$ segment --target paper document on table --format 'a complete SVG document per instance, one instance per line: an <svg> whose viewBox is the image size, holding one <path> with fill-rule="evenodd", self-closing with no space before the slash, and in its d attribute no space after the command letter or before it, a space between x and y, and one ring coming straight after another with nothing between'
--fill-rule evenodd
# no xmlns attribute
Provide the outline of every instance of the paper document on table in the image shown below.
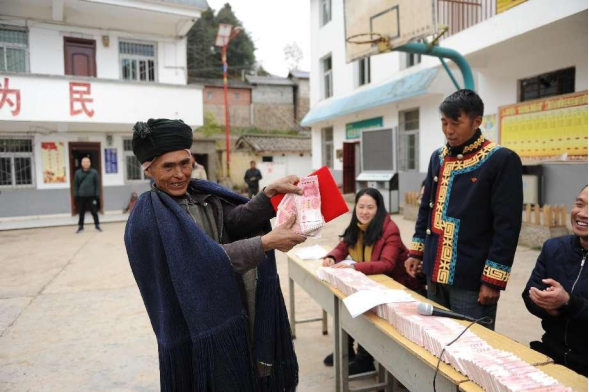
<svg viewBox="0 0 589 392"><path fill-rule="evenodd" d="M305 247L297 250L296 256L303 260L314 260L323 259L329 252L319 245L312 245L314 246Z"/></svg>
<svg viewBox="0 0 589 392"><path fill-rule="evenodd" d="M351 265L356 264L356 263L357 262L350 258L347 258L339 262L339 264L343 264L351 266Z"/></svg>
<svg viewBox="0 0 589 392"><path fill-rule="evenodd" d="M354 318L379 305L387 303L412 302L418 301L406 292L401 290L388 289L390 290L361 290L343 299L343 301L351 315Z"/></svg>

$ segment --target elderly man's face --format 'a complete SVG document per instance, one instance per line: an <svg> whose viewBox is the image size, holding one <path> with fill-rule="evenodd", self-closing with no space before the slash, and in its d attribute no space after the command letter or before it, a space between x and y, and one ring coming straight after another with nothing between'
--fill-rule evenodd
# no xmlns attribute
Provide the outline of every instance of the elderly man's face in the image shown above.
<svg viewBox="0 0 589 392"><path fill-rule="evenodd" d="M148 176L152 177L158 189L172 196L181 196L185 194L191 178L193 158L185 150L179 150L164 154L156 158L147 170Z"/></svg>
<svg viewBox="0 0 589 392"><path fill-rule="evenodd" d="M91 162L89 158L83 158L81 162L81 167L82 165L83 170L87 171L91 166Z"/></svg>

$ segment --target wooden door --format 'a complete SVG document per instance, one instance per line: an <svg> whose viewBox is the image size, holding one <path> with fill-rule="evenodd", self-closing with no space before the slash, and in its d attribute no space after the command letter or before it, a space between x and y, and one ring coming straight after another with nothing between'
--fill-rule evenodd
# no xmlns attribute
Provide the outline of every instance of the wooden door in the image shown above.
<svg viewBox="0 0 589 392"><path fill-rule="evenodd" d="M81 161L85 156L91 159L91 167L97 170L99 176L100 196L100 208L99 212L103 214L104 208L104 197L102 183L101 156L101 148L100 143L94 142L69 142L69 149L70 175L70 194L72 210L72 215L78 214L78 212L74 196L74 176L76 171L81 168Z"/></svg>
<svg viewBox="0 0 589 392"><path fill-rule="evenodd" d="M355 181L356 175L356 147L357 143L356 142L352 143L343 143L343 193L355 193L356 189L356 185Z"/></svg>
<svg viewBox="0 0 589 392"><path fill-rule="evenodd" d="M65 68L65 75L88 76L96 77L96 41L84 39L65 37L64 42Z"/></svg>

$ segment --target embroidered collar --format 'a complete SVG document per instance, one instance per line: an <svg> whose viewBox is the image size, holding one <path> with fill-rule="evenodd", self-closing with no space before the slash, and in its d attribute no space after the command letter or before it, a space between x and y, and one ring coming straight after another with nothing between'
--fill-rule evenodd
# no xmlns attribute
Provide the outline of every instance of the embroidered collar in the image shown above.
<svg viewBox="0 0 589 392"><path fill-rule="evenodd" d="M469 140L462 144L458 146L453 147L448 144L444 147L443 152L443 156L455 156L459 154L468 154L474 152L478 150L483 146L485 139L480 129L477 129L475 133Z"/></svg>

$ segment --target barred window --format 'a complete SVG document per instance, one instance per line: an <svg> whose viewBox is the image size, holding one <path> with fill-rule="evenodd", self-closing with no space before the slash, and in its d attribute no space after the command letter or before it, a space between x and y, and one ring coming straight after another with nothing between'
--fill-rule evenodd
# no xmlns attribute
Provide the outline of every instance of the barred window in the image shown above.
<svg viewBox="0 0 589 392"><path fill-rule="evenodd" d="M125 80L131 80L152 82L156 81L156 48L154 44L121 41L119 44L119 50L121 66L121 77Z"/></svg>
<svg viewBox="0 0 589 392"><path fill-rule="evenodd" d="M0 186L4 187L27 186L31 186L34 184L33 169L33 147L31 139L0 139Z"/></svg>
<svg viewBox="0 0 589 392"><path fill-rule="evenodd" d="M28 31L16 28L0 27L0 71L9 72L28 72Z"/></svg>
<svg viewBox="0 0 589 392"><path fill-rule="evenodd" d="M520 93L520 102L575 92L575 67L565 69L556 71L521 80L519 81Z"/></svg>
<svg viewBox="0 0 589 392"><path fill-rule="evenodd" d="M132 148L132 139L123 139L123 150L125 165L125 177L127 181L145 180L146 178L144 172L140 163L137 159L133 153Z"/></svg>
<svg viewBox="0 0 589 392"><path fill-rule="evenodd" d="M327 128L322 128L321 132L322 138L321 140L322 144L322 165L327 166L333 169L334 164L333 157L333 147L334 149L333 140L333 127L329 127Z"/></svg>
<svg viewBox="0 0 589 392"><path fill-rule="evenodd" d="M419 109L414 110L399 112L399 135L400 141L399 145L400 151L400 170L405 171L410 171L414 172L419 171Z"/></svg>

